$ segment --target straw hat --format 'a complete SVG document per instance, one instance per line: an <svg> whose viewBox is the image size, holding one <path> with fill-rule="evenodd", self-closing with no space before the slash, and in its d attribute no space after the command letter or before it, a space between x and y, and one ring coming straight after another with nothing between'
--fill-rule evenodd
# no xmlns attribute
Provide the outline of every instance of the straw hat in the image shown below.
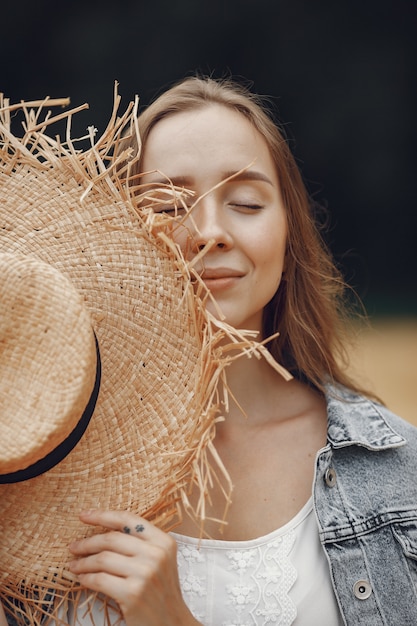
<svg viewBox="0 0 417 626"><path fill-rule="evenodd" d="M100 384L100 364L91 319L81 295L64 275L52 266L37 259L16 253L0 253L0 397L1 401L0 440L0 483L14 483L40 475L61 461L81 439L94 411Z"/></svg>
<svg viewBox="0 0 417 626"><path fill-rule="evenodd" d="M114 115L104 136L84 152L76 150L72 142L62 145L45 135L50 119L39 122L41 111L24 107L27 131L21 140L12 134L10 120L13 107L2 101L0 135L0 246L1 306L0 471L4 485L0 483L0 596L7 610L10 598L23 602L20 608L30 622L41 623L43 601L51 589L59 599L76 588L66 568L69 541L87 532L77 519L80 509L98 507L132 510L146 515L164 527L168 526L185 484L204 467L204 449L212 437L214 414L210 407L215 371L202 332L205 312L197 305L179 258L149 229L114 171L111 154L124 128L133 122L133 109L118 121ZM49 455L73 432L91 399L98 370L94 334L97 339L103 369L95 412L83 436L61 462L37 477L36 462ZM19 483L22 470L34 476Z"/></svg>
<svg viewBox="0 0 417 626"><path fill-rule="evenodd" d="M227 364L227 338L234 342L234 354L248 352L269 355L248 335L236 332L213 320L192 285L188 266L161 226L156 229L150 212L140 209L129 184L129 165L120 170L121 162L133 163L139 155L119 151L122 133L136 132L137 101L119 118L116 114L120 98L115 93L115 109L104 135L95 141L95 130L89 127L90 147L80 151L69 137L64 144L46 133L52 122L67 117L68 136L74 110L52 117L43 113L45 105L66 104L62 101L13 105L0 100L0 598L6 609L36 625L53 611L46 605L52 596L56 607L80 590L65 566L71 557L67 545L74 539L90 533L78 520L79 511L88 508L127 509L146 516L165 529L172 528L180 514L179 503L186 504L190 484L201 491L198 509L189 513L201 522L205 494L216 470L223 469L211 447L218 410L217 386ZM18 138L11 130L11 118L16 108L23 110L24 137Z"/></svg>

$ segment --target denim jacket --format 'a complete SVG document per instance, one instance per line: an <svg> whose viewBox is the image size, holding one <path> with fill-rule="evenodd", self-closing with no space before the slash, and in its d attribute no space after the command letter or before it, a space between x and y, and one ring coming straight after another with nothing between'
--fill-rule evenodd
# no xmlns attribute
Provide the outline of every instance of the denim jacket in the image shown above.
<svg viewBox="0 0 417 626"><path fill-rule="evenodd" d="M328 412L328 443L317 455L313 494L321 542L328 559L334 589L346 626L417 626L417 429L378 404L345 389L330 388L327 396Z"/></svg>

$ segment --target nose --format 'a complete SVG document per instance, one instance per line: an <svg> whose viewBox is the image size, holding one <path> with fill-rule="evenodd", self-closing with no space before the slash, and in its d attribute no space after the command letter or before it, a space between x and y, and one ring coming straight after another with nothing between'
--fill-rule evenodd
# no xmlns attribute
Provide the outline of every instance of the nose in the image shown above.
<svg viewBox="0 0 417 626"><path fill-rule="evenodd" d="M207 196L198 201L192 212L192 218L193 226L191 230L192 249L195 254L201 250L210 242L212 247L219 250L229 250L233 245L233 235L228 222L226 213L221 204L217 202L215 198Z"/></svg>

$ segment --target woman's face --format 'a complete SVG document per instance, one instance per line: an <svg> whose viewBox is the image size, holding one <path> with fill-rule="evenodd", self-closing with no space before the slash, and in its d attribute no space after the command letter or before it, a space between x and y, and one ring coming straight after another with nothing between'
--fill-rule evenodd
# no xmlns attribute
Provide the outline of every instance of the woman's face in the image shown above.
<svg viewBox="0 0 417 626"><path fill-rule="evenodd" d="M196 267L228 323L237 328L262 331L262 310L278 289L284 267L287 231L287 223L275 167L265 140L243 115L221 105L212 104L200 109L174 114L158 122L148 136L143 155L143 182L166 182L167 176L175 185L193 190L196 197L201 197L192 210L192 217L186 216L184 225L176 229L173 236L190 261L211 240L214 244ZM216 307L208 299L207 308L217 317Z"/></svg>

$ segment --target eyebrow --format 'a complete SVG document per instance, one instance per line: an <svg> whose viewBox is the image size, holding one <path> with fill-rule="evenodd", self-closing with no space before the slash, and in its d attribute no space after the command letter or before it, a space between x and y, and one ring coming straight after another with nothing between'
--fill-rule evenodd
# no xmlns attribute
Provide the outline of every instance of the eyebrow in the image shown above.
<svg viewBox="0 0 417 626"><path fill-rule="evenodd" d="M273 181L267 176L263 173L257 170L246 170L235 172L226 172L223 180L231 179L230 182L237 181L258 181L265 182L273 186Z"/></svg>
<svg viewBox="0 0 417 626"><path fill-rule="evenodd" d="M268 176L257 170L240 170L236 171L232 171L224 172L222 176L221 182L225 182L258 181L265 182L273 186L273 181ZM167 177L161 177L150 181L152 185L157 184L166 184L170 182L175 186L191 187L193 182L192 177L182 176L171 177L165 176Z"/></svg>

